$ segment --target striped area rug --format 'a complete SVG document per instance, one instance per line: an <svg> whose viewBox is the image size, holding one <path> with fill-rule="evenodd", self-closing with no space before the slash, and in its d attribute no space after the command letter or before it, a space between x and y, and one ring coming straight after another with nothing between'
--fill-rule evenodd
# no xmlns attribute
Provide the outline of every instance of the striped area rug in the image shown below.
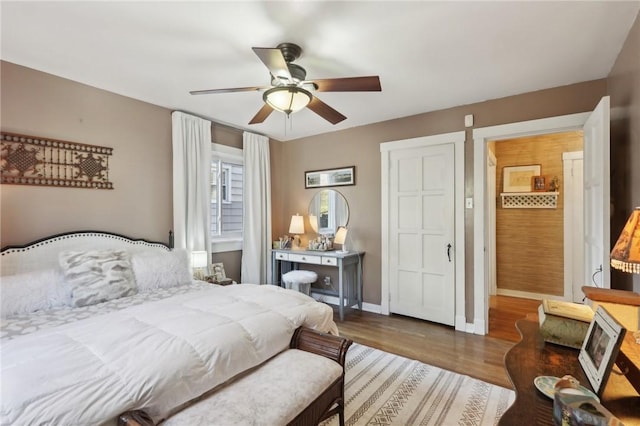
<svg viewBox="0 0 640 426"><path fill-rule="evenodd" d="M503 412L512 404L515 395L513 391L472 378L365 346L353 343L347 354L345 378L345 425L496 425ZM338 426L338 416L325 421L322 426Z"/></svg>

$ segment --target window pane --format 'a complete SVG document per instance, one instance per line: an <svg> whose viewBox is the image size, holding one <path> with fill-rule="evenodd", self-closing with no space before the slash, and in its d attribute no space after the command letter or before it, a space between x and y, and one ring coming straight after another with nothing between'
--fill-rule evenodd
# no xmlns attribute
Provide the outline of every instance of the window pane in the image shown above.
<svg viewBox="0 0 640 426"><path fill-rule="evenodd" d="M243 195L243 165L221 161L214 156L211 168L211 233L213 238L228 237L242 237Z"/></svg>

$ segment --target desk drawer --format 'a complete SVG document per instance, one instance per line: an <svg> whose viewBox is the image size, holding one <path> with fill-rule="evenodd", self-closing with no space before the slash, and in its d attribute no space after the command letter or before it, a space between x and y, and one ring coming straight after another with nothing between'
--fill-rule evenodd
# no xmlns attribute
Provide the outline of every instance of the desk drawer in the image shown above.
<svg viewBox="0 0 640 426"><path fill-rule="evenodd" d="M281 260L288 260L289 256L289 254L288 253L276 252L275 255L276 259Z"/></svg>
<svg viewBox="0 0 640 426"><path fill-rule="evenodd" d="M337 266L337 258L333 257L324 257L323 255L322 260L322 264L325 265Z"/></svg>
<svg viewBox="0 0 640 426"><path fill-rule="evenodd" d="M292 253L288 254L288 260L292 262L304 263L311 264L321 264L321 258L320 256L301 254L290 254Z"/></svg>

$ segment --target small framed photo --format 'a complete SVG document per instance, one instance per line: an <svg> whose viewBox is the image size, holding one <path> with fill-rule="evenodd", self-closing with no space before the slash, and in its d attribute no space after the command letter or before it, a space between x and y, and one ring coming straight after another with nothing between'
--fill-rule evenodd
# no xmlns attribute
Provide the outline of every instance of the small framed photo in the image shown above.
<svg viewBox="0 0 640 426"><path fill-rule="evenodd" d="M226 278L225 270L224 268L224 264L222 263L213 263L210 268L211 272L214 282L223 282Z"/></svg>
<svg viewBox="0 0 640 426"><path fill-rule="evenodd" d="M580 351L579 356L579 361L595 393L601 395L606 385L610 373L617 356L621 344L625 335L626 329L620 324L600 305L596 311L588 329L587 334Z"/></svg>
<svg viewBox="0 0 640 426"><path fill-rule="evenodd" d="M324 170L309 171L305 172L305 189L323 187L338 186L355 185L355 166Z"/></svg>
<svg viewBox="0 0 640 426"><path fill-rule="evenodd" d="M532 177L541 175L541 165L527 165L525 166L505 166L503 169L503 192L507 193L510 192L531 192L531 187Z"/></svg>
<svg viewBox="0 0 640 426"><path fill-rule="evenodd" d="M531 190L534 192L543 192L547 190L547 180L545 176L541 176L537 175L539 176L533 176L531 179Z"/></svg>

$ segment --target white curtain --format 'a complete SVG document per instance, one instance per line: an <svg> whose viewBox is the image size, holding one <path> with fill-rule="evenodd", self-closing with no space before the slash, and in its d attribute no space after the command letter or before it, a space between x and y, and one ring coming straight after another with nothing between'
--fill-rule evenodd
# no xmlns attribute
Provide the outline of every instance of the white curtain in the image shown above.
<svg viewBox="0 0 640 426"><path fill-rule="evenodd" d="M173 217L175 244L175 248L184 248L189 251L206 251L209 264L211 260L210 212L210 199L211 137L211 122L200 118L176 111L172 113L173 178Z"/></svg>
<svg viewBox="0 0 640 426"><path fill-rule="evenodd" d="M270 165L269 142L268 138L260 135L244 132L243 137L244 171L244 188L243 201L244 205L243 220L243 244L241 274L241 282L258 284L271 283L271 261L270 257L271 241L271 218Z"/></svg>

